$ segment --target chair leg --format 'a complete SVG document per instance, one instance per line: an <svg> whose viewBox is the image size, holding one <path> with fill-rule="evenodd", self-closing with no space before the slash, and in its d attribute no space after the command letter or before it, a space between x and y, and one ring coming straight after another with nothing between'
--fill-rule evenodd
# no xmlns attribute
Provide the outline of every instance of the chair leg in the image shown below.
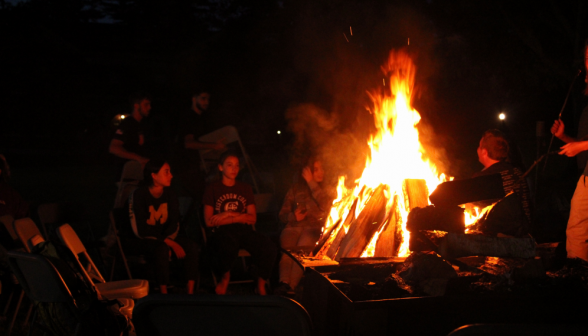
<svg viewBox="0 0 588 336"><path fill-rule="evenodd" d="M7 332L6 336L10 336L18 313L20 308L21 303L25 293L23 289L19 297L14 314L8 329Z"/></svg>
<svg viewBox="0 0 588 336"><path fill-rule="evenodd" d="M245 257L243 256L240 258L242 259L242 263L244 271L247 271L247 267Z"/></svg>
<svg viewBox="0 0 588 336"><path fill-rule="evenodd" d="M23 328L27 325L32 311L34 306L34 302L31 302L25 318L25 320L23 324Z"/></svg>
<svg viewBox="0 0 588 336"><path fill-rule="evenodd" d="M10 293L10 294L7 301L6 305L3 312L2 316L6 316L12 300L14 293L14 288Z"/></svg>
<svg viewBox="0 0 588 336"><path fill-rule="evenodd" d="M112 281L113 279L114 271L116 263L116 254L114 257L113 255L111 269L110 274L109 281Z"/></svg>
<svg viewBox="0 0 588 336"><path fill-rule="evenodd" d="M33 318L29 327L29 330L27 336L31 336L33 331L38 314L38 309L35 309L33 316ZM34 305L30 306L33 307Z"/></svg>

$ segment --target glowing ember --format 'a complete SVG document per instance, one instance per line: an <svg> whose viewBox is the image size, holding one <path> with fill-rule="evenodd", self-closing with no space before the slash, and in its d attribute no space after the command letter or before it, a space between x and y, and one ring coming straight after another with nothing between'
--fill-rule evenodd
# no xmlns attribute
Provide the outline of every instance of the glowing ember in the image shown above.
<svg viewBox="0 0 588 336"><path fill-rule="evenodd" d="M419 141L417 126L421 118L418 112L410 106L415 75L415 65L405 52L391 51L388 63L381 68L385 75L389 76L388 91L385 95L374 93L369 94L373 104L372 112L377 132L367 141L371 150L366 162L361 178L355 181L355 186L351 189L345 188L345 178L339 177L338 196L334 202L328 219L323 230L325 234L331 231L326 247L334 240L342 227L346 234L352 221L356 219L368 202L375 189L382 184L386 186L383 191L386 198L386 221L396 221L402 228L402 243L398 250L398 256L406 256L410 253L408 249L409 233L405 228L409 210L408 197L403 190L403 180L408 179L424 179L429 192L434 191L438 184L447 180L444 174L439 173L435 165L424 158L424 150ZM379 235L389 223L385 223L375 234L361 256L366 257L373 256L377 245ZM325 257L324 247L316 257ZM398 195L399 202L394 202L394 195ZM397 216L391 216L395 211ZM339 227L334 226L341 222Z"/></svg>

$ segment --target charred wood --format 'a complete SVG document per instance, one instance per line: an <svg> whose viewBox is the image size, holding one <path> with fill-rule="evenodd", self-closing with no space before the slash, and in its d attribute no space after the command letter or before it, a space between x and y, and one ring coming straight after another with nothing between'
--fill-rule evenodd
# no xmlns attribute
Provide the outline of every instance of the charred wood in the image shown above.
<svg viewBox="0 0 588 336"><path fill-rule="evenodd" d="M385 219L387 198L384 193L385 185L381 185L375 189L367 203L355 221L351 223L348 233L342 241L338 252L335 258L337 261L343 258L356 257L360 257L365 248L369 243L373 236L380 227Z"/></svg>
<svg viewBox="0 0 588 336"><path fill-rule="evenodd" d="M340 225L328 236L326 241L319 251L316 255L317 258L322 258L326 256L331 259L333 259L337 252L341 241L345 235L345 228L349 226L355 217L355 211L357 206L358 200L356 199L353 203L345 219L341 225Z"/></svg>
<svg viewBox="0 0 588 336"><path fill-rule="evenodd" d="M342 217L333 225L324 232L322 234L317 244L313 250L312 255L317 255L323 247L326 242L328 241L331 236L332 232L337 232L342 221Z"/></svg>

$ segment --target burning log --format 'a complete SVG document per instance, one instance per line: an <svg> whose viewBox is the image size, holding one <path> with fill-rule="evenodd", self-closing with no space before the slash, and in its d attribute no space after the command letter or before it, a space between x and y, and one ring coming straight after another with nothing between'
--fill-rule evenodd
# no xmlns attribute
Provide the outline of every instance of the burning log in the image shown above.
<svg viewBox="0 0 588 336"><path fill-rule="evenodd" d="M333 229L329 235L325 235L326 239L319 251L315 254L316 258L322 258L326 256L331 259L333 259L338 250L340 242L344 238L345 234L345 228L349 227L352 221L355 217L355 211L358 201L356 198L345 220L337 229Z"/></svg>
<svg viewBox="0 0 588 336"><path fill-rule="evenodd" d="M502 199L505 195L501 174L494 174L492 175L482 176L469 179L449 181L441 184L432 192L429 198L434 206L453 206L486 200L497 199Z"/></svg>
<svg viewBox="0 0 588 336"><path fill-rule="evenodd" d="M466 234L448 233L444 238L439 245L439 253L446 258L456 258L468 256L487 256L502 257L525 258L534 258L536 243L532 238L491 237L482 235Z"/></svg>
<svg viewBox="0 0 588 336"><path fill-rule="evenodd" d="M406 196L406 199L408 199L408 209L411 210L417 207L426 207L429 203L429 192L426 183L425 179L405 179L403 182L403 191Z"/></svg>
<svg viewBox="0 0 588 336"><path fill-rule="evenodd" d="M395 194L392 207L388 216L385 222L385 228L380 234L376 247L374 254L374 257L386 257L395 256L397 252L396 236L399 230L398 224L399 218L397 207L398 196Z"/></svg>
<svg viewBox="0 0 588 336"><path fill-rule="evenodd" d="M355 221L351 223L349 230L341 242L339 250L336 255L335 260L339 261L341 258L360 257L362 253L370 241L373 236L382 225L385 216L387 199L384 192L385 185L381 185L375 189L366 205Z"/></svg>
<svg viewBox="0 0 588 336"><path fill-rule="evenodd" d="M320 238L312 252L312 255L315 256L319 253L324 245L329 239L332 233L337 231L343 219L339 219L337 222L324 232L322 234Z"/></svg>

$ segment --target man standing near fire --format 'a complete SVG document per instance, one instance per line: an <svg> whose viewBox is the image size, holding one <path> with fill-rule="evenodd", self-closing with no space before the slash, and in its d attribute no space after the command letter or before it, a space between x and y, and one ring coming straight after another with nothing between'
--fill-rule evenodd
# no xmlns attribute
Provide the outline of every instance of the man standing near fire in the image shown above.
<svg viewBox="0 0 588 336"><path fill-rule="evenodd" d="M567 225L566 232L566 242L567 258L571 259L580 258L588 263L588 186L585 179L588 175L588 165L586 165L579 179L573 196L571 202L570 214ZM551 133L559 139L567 144L562 146L559 154L571 157L578 155L585 155L588 148L588 106L586 106L582 112L578 126L578 130L576 138L570 136L565 133L565 124L560 120L556 120L551 129ZM588 39L584 49L585 66L588 70ZM584 91L584 95L588 95L588 85ZM584 82L588 83L588 72ZM585 159L580 161L586 162Z"/></svg>
<svg viewBox="0 0 588 336"><path fill-rule="evenodd" d="M204 177L200 171L200 155L199 150L210 150L223 151L227 148L223 142L213 143L207 143L199 141L199 137L211 131L209 124L209 117L206 113L208 109L210 101L210 94L208 89L201 88L194 91L192 98L191 108L182 112L179 119L178 138L180 148L178 176L179 180L190 196L196 200L202 199L204 188Z"/></svg>
<svg viewBox="0 0 588 336"><path fill-rule="evenodd" d="M143 167L149 160L145 144L144 118L148 117L151 109L151 99L147 93L139 92L133 95L130 100L133 108L131 116L124 119L118 127L109 145L109 152L117 157L117 170L119 175L122 170L122 167L127 161L132 160L138 161Z"/></svg>
<svg viewBox="0 0 588 336"><path fill-rule="evenodd" d="M522 177L522 172L508 161L509 145L504 134L500 130L492 129L485 132L480 141L477 151L479 162L484 166L483 170L473 175L473 177L484 176L495 174L500 174L502 179L503 187L506 197L501 202L512 202L512 209L520 208L523 212L522 221L514 218L509 224L502 227L491 227L485 229L490 233L500 233L505 235L521 237L528 234L530 230L531 216L529 188L526 182ZM492 203L480 205L484 207ZM514 195L508 196L513 191Z"/></svg>

